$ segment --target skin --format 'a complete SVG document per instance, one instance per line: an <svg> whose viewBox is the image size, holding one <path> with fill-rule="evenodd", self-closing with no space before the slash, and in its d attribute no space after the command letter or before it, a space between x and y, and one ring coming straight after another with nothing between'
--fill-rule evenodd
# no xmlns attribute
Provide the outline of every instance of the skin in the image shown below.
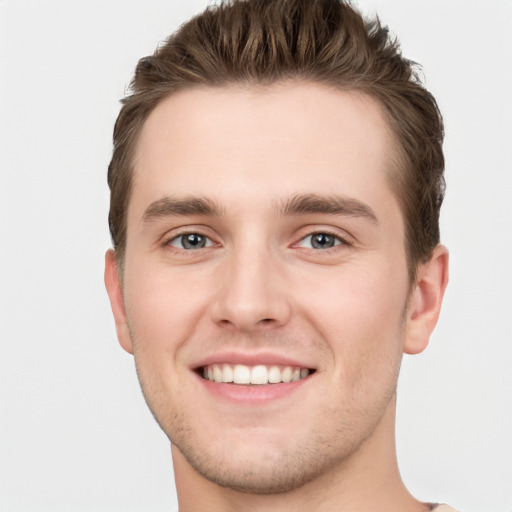
<svg viewBox="0 0 512 512"><path fill-rule="evenodd" d="M422 352L437 321L448 274L448 254L443 246L436 247L430 261L419 266L415 284L408 281L402 212L390 184L396 167L395 143L378 104L366 95L331 90L320 85L284 83L265 87L197 89L174 94L157 106L145 123L137 147L133 190L128 212L127 242L123 276L119 276L114 252L107 251L105 277L121 346L134 355L142 390L154 416L171 441L180 511L290 510L303 511L422 511L430 508L414 499L403 485L397 467L394 439L396 387L402 354ZM287 357L315 371L291 392L258 401L233 400L213 392L196 373L197 365L219 354L237 358ZM158 202L165 198L190 203L190 198L206 199L220 211L172 214ZM312 197L322 206L318 212L284 208L294 196ZM209 242L201 249L184 249L180 237L185 233L199 233ZM345 213L328 211L324 204L334 197L364 209ZM327 249L312 246L312 233L329 233L335 245Z"/></svg>

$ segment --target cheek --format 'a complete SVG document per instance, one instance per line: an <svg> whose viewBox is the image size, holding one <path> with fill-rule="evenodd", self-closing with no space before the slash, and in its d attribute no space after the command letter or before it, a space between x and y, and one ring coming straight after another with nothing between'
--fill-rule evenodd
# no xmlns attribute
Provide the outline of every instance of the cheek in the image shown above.
<svg viewBox="0 0 512 512"><path fill-rule="evenodd" d="M361 376L371 372L376 376L383 372L386 365L382 362L391 358L399 363L402 351L403 335L402 318L407 296L407 287L406 272L398 272L396 266L371 264L366 266L355 266L333 269L330 275L316 280L314 285L302 290L303 296L302 302L304 313L309 322L326 342L331 353L335 372L345 381L355 382L360 380Z"/></svg>
<svg viewBox="0 0 512 512"><path fill-rule="evenodd" d="M206 281L197 275L191 276L186 272L160 266L154 262L150 265L140 264L136 266L137 270L130 273L131 279L126 282L125 293L126 310L128 319L133 336L137 345L143 344L144 351L158 360L165 353L167 360L175 359L175 354L196 329L198 321L207 306L209 294L208 289L200 284Z"/></svg>
<svg viewBox="0 0 512 512"><path fill-rule="evenodd" d="M126 274L131 277L125 284L125 298L127 318L132 338L135 363L142 390L149 407L162 427L175 421L170 415L175 414L177 404L181 400L180 396L182 387L180 383L185 379L184 365L180 363L181 349L194 334L198 323L198 317L204 309L205 297L199 294L195 288L197 281L193 281L178 272L172 272L153 263L146 265L141 262Z"/></svg>

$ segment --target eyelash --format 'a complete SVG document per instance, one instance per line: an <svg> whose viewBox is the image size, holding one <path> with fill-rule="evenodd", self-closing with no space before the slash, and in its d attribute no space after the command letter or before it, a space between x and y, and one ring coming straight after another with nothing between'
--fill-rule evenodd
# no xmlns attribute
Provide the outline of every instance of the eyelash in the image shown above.
<svg viewBox="0 0 512 512"><path fill-rule="evenodd" d="M220 245L213 241L211 237L207 236L198 230L196 231L185 231L164 240L162 244L163 247L171 247L174 249L185 252L193 252L197 250ZM192 236L190 235L195 235L204 239L206 239L207 246L196 249L188 249L181 247L176 247L172 245L172 242L182 239L187 236Z"/></svg>
<svg viewBox="0 0 512 512"><path fill-rule="evenodd" d="M342 237L337 233L331 232L333 231L323 229L323 230L314 231L309 233L293 245L298 246L303 242L311 238L311 245L312 243L312 237L319 235L325 235L331 237L335 239L335 244L331 247L323 248L305 248L310 249L320 252L325 253L323 254L338 250L340 246L352 246L346 239Z"/></svg>
<svg viewBox="0 0 512 512"><path fill-rule="evenodd" d="M203 249L220 245L212 240L212 238L198 230L194 231L185 231L164 240L162 245L165 249L171 247L176 250L188 253L194 252ZM302 247L306 249L310 249L324 253L328 253L335 250L340 246L352 246L349 242L338 234L328 230L320 230L316 231L310 232L308 234L300 238L298 242L294 243L291 247L300 247L300 244L307 240L308 238L311 239L311 244L313 244L312 237L319 235L325 235L335 239L335 246L324 248L310 248ZM206 246L195 249L189 249L182 247L176 247L172 245L172 243L188 235L195 235L206 239Z"/></svg>

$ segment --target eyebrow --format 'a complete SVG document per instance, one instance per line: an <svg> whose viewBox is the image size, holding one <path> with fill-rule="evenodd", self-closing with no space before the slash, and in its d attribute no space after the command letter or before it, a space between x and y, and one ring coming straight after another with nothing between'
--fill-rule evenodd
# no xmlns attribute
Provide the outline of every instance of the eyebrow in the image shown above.
<svg viewBox="0 0 512 512"><path fill-rule="evenodd" d="M293 196L277 203L277 213L284 216L315 214L324 214L357 217L365 218L377 224L378 220L376 215L370 206L358 200L344 196L334 195L304 194ZM166 217L175 217L195 215L201 216L216 217L222 216L222 210L216 202L206 197L189 197L179 198L168 196L151 203L145 211L142 217L144 224Z"/></svg>
<svg viewBox="0 0 512 512"><path fill-rule="evenodd" d="M277 209L280 214L286 216L294 215L317 214L324 214L366 218L376 224L378 224L377 216L370 206L356 199L344 196L334 195L303 194L305 195L296 195L284 201L279 203Z"/></svg>
<svg viewBox="0 0 512 512"><path fill-rule="evenodd" d="M215 202L208 198L202 197L189 197L179 198L167 196L150 204L143 214L142 219L144 223L149 223L155 220L167 217L175 217L195 215L206 216L215 216L220 217L222 212L220 208Z"/></svg>

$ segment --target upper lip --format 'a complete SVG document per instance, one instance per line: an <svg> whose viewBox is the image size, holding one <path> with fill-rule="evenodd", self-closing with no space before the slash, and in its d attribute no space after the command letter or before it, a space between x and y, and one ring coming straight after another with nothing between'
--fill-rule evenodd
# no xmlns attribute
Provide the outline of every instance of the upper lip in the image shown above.
<svg viewBox="0 0 512 512"><path fill-rule="evenodd" d="M193 370L209 365L226 363L234 365L239 364L249 366L264 365L269 366L273 365L282 366L288 366L302 368L315 369L315 367L307 362L292 358L286 355L273 352L257 352L253 353L232 351L226 351L213 353L201 359L192 365Z"/></svg>

